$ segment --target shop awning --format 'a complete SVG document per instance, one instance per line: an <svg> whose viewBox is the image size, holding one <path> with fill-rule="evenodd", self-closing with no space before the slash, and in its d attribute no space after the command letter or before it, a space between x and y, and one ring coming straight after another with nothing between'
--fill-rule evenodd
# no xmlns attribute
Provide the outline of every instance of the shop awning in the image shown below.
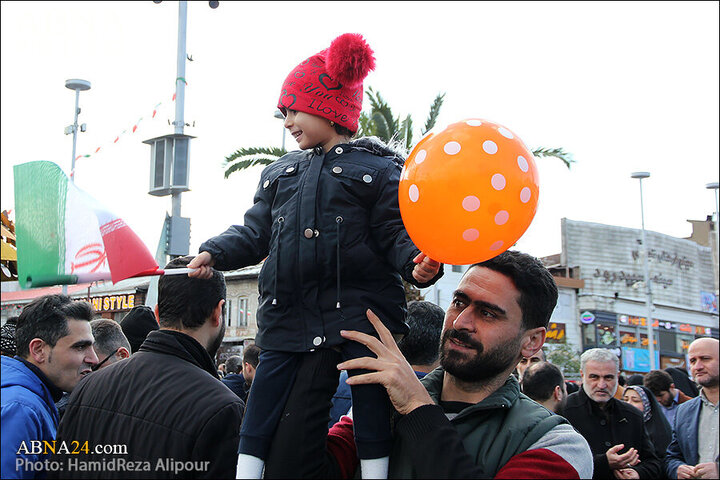
<svg viewBox="0 0 720 480"><path fill-rule="evenodd" d="M17 261L17 252L14 246L4 241L0 243L1 247L1 260Z"/></svg>

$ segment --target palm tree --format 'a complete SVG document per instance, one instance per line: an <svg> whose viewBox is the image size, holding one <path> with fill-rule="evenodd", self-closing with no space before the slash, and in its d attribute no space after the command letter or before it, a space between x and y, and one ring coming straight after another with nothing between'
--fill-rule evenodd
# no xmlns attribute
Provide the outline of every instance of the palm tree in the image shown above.
<svg viewBox="0 0 720 480"><path fill-rule="evenodd" d="M270 147L250 147L248 148L241 148L225 158L224 165L227 167L224 174L225 179L231 174L236 171L245 169L255 165L268 165L276 161L288 152L284 148Z"/></svg>
<svg viewBox="0 0 720 480"><path fill-rule="evenodd" d="M365 92L370 101L371 109L369 113L361 112L357 137L370 136L377 136L386 142L395 141L400 143L408 152L412 148L412 119L410 115L400 122L400 117L394 118L391 108L379 94L370 87ZM270 165L288 152L284 148L270 147L249 147L239 149L225 158L224 163L225 168L224 177L228 178L232 173L257 165ZM430 108L430 112L421 133L422 136L435 125L445 94L438 94Z"/></svg>
<svg viewBox="0 0 720 480"><path fill-rule="evenodd" d="M371 108L370 113L362 112L359 121L359 127L358 136L376 136L387 143L393 141L400 143L409 152L413 145L413 121L409 114L401 121L399 116L394 118L391 108L378 92L369 87L366 92ZM431 106L429 114L421 133L422 136L434 127L445 96L445 93L437 95Z"/></svg>
<svg viewBox="0 0 720 480"><path fill-rule="evenodd" d="M394 116L391 108L378 92L369 87L366 92L371 107L369 112L361 112L357 137L376 136L387 143L396 142L405 148L408 153L413 145L413 122L411 116L407 115L403 120ZM270 165L288 152L284 148L270 147L250 147L239 149L225 158L224 164L225 168L224 178L228 178L232 173L257 165ZM554 157L560 159L569 169L575 161L570 153L566 152L561 148L549 148L539 147L531 152L536 158L545 157ZM437 95L431 106L424 127L420 132L422 136L435 126L445 95L444 93Z"/></svg>

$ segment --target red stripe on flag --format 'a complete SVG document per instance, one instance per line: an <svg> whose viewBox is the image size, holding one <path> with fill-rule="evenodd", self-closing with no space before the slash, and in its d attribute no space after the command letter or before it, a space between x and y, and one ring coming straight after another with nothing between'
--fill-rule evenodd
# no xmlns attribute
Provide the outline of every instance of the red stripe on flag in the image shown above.
<svg viewBox="0 0 720 480"><path fill-rule="evenodd" d="M127 226L123 220L118 218L99 227L101 232L113 283L132 277L158 270L158 265L141 239Z"/></svg>

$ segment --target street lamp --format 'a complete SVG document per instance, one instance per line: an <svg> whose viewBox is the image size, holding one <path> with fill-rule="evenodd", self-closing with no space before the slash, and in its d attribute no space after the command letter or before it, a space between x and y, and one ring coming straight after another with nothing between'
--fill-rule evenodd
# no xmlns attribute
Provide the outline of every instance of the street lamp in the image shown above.
<svg viewBox="0 0 720 480"><path fill-rule="evenodd" d="M646 234L644 222L644 212L642 186L642 180L650 176L650 172L633 172L630 178L638 179L640 186L641 219L642 225L643 264L644 270L644 279L646 286L646 306L647 312L646 316L647 322L647 331L649 347L650 365L651 370L656 370L652 315L652 293L651 282L649 273L648 258L649 249L646 240Z"/></svg>
<svg viewBox="0 0 720 480"><path fill-rule="evenodd" d="M284 121L285 117L279 109L276 109L274 113L274 118L280 119ZM282 149L285 149L286 130L283 123Z"/></svg>
<svg viewBox="0 0 720 480"><path fill-rule="evenodd" d="M715 222L716 244L715 252L716 252L719 259L720 257L720 207L718 203L718 194L719 182L712 182L705 185L707 189L714 190L715 198ZM717 265L717 262L714 264Z"/></svg>
<svg viewBox="0 0 720 480"><path fill-rule="evenodd" d="M90 81L79 79L68 79L65 83L66 88L76 91L75 101L74 124L65 128L65 134L73 133L73 143L71 167L70 180L74 182L74 176L76 152L76 144L78 125L78 116L80 112L79 103L79 95L80 91L90 90L91 86ZM86 128L86 124L81 124L81 131L85 132Z"/></svg>

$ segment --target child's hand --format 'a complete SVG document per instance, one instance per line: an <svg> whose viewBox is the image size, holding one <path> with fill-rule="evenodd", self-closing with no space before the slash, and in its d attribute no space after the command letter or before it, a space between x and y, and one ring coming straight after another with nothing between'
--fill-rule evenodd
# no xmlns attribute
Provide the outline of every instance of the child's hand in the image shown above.
<svg viewBox="0 0 720 480"><path fill-rule="evenodd" d="M414 268L412 274L414 279L420 283L426 283L433 279L437 274L441 265L440 262L433 260L421 252L412 261L417 264Z"/></svg>
<svg viewBox="0 0 720 480"><path fill-rule="evenodd" d="M203 251L192 260L187 266L189 268L197 269L192 272L188 273L188 277L191 277L203 279L208 279L212 277L212 272L211 268L215 262L210 253Z"/></svg>

